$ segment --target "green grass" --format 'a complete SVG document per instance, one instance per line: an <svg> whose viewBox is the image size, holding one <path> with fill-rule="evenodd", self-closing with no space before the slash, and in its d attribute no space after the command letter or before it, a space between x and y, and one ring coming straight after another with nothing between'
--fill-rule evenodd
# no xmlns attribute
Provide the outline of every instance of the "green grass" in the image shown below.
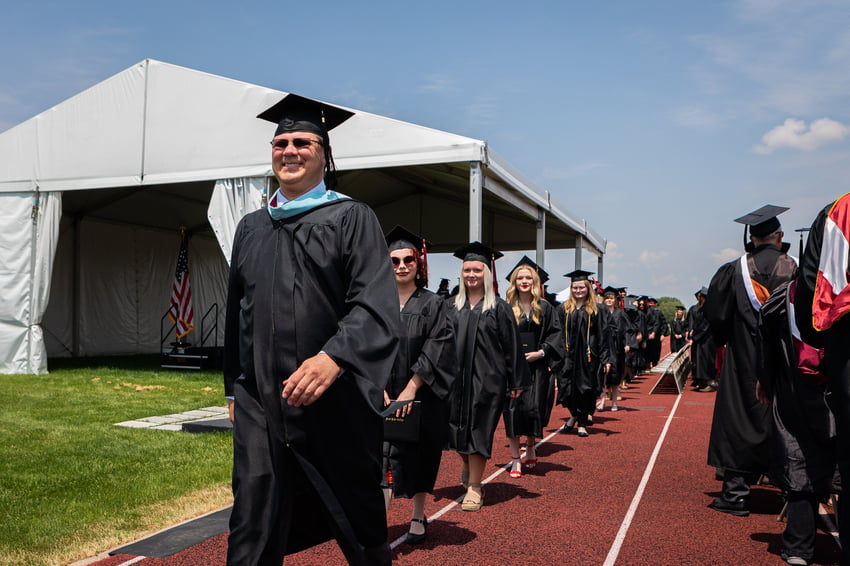
<svg viewBox="0 0 850 566"><path fill-rule="evenodd" d="M200 434L116 427L113 423L211 406L224 406L221 372L178 372L158 369L157 358L52 361L49 376L0 376L0 397L3 401L0 423L0 565L61 564L92 555L194 515L220 507L228 502L232 447L232 434Z"/></svg>

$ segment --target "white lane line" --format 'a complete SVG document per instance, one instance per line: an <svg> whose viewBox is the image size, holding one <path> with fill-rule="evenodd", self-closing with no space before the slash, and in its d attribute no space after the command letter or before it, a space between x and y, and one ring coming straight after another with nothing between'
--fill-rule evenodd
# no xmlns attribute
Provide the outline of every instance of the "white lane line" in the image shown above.
<svg viewBox="0 0 850 566"><path fill-rule="evenodd" d="M610 549L603 566L613 566L617 558L624 540L629 529L634 516L654 467L656 460L680 401L682 397L681 393L676 400L645 469L643 476L624 519Z"/></svg>
<svg viewBox="0 0 850 566"><path fill-rule="evenodd" d="M442 508L427 518L429 522L437 519L453 508L462 503L465 493L457 499L447 504ZM499 468L492 474L482 481L482 485L492 482L497 477L504 472L509 471L511 464L509 463L504 466ZM535 446L535 450L552 438L560 434L560 427L541 440ZM406 540L407 533L406 533L390 543L390 548L394 549Z"/></svg>
<svg viewBox="0 0 850 566"><path fill-rule="evenodd" d="M137 557L132 559L124 562L118 565L119 566L129 566L129 565L137 563L147 558L147 557L143 556L139 556Z"/></svg>

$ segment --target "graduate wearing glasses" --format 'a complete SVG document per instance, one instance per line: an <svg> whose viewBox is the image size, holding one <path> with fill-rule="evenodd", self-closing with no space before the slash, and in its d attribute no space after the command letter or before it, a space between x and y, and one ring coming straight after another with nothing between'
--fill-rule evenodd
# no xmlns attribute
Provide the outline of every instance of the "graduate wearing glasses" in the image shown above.
<svg viewBox="0 0 850 566"><path fill-rule="evenodd" d="M386 441L384 446L386 463L391 471L392 486L387 486L387 506L390 500L390 489L395 497L413 499L412 516L406 543L419 544L425 540L427 531L425 508L427 494L433 492L447 436L448 424L448 397L453 384L457 368L453 328L448 317L449 306L444 299L427 289L427 249L430 245L428 241L397 225L386 237L398 292L398 305L403 329L398 356L385 392L385 402L388 406L391 400L417 402L420 424L418 438L414 441ZM397 411L397 416L407 416L414 407L409 404Z"/></svg>
<svg viewBox="0 0 850 566"><path fill-rule="evenodd" d="M271 150L272 169L280 187L270 198L268 207L245 215L236 229L229 274L225 333L224 380L234 426L233 507L230 520L227 565L280 565L285 555L336 538L349 564L387 565L391 563L381 479L383 424L383 394L395 360L400 329L397 296L384 237L375 214L369 207L333 190L336 182L328 132L353 115L349 111L290 94L258 117L277 124Z"/></svg>

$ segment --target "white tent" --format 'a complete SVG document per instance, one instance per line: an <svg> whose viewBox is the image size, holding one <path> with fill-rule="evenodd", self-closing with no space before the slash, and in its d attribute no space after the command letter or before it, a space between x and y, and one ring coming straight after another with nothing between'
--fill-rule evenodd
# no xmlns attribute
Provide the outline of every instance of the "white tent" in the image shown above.
<svg viewBox="0 0 850 566"><path fill-rule="evenodd" d="M47 356L152 353L160 351L160 320L168 306L181 225L190 232L190 269L197 321L208 309L224 303L226 265L234 227L242 215L261 206L268 187L270 125L253 117L286 93L147 59L36 116L0 134L0 373L44 373ZM502 250L536 249L538 262L543 263L543 248L585 248L598 256L600 269L606 242L582 220L551 202L550 195L527 182L481 141L355 110L355 115L332 133L334 157L341 175L340 190L373 206L385 230L398 223L428 236L440 253L476 238Z"/></svg>

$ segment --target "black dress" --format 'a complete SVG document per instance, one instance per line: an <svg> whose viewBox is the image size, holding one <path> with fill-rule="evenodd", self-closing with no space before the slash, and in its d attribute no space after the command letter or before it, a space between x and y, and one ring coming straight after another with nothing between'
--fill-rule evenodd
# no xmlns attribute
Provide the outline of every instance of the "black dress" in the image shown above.
<svg viewBox="0 0 850 566"><path fill-rule="evenodd" d="M494 433L511 389L529 390L531 381L529 367L524 358L518 329L514 321L511 308L504 300L497 298L494 307L482 313L482 299L472 308L468 302L454 316L459 371L451 398L449 433L449 448L461 454L476 454L490 459Z"/></svg>
<svg viewBox="0 0 850 566"><path fill-rule="evenodd" d="M282 556L336 537L348 560L362 563L365 549L386 545L387 534L385 506L381 486L383 394L396 356L400 329L397 294L383 233L371 208L351 198L333 201L285 220L273 220L265 209L248 214L240 222L235 233L228 285L224 361L225 394L235 396L233 489L234 503L229 526L228 564L280 563ZM294 407L281 400L282 383L303 361L324 350L344 371L319 399L309 406Z"/></svg>
<svg viewBox="0 0 850 566"><path fill-rule="evenodd" d="M688 327L686 319L674 319L670 324L670 345L672 353L678 352L686 343L685 333L686 334ZM678 338L675 336L677 335L681 336Z"/></svg>
<svg viewBox="0 0 850 566"><path fill-rule="evenodd" d="M416 493L433 492L443 450L447 437L449 408L448 399L456 374L457 366L453 328L448 317L449 306L443 298L425 289L419 288L411 295L401 312L401 319L404 331L401 337L398 357L387 390L390 399L395 399L407 385L413 374L418 375L425 383L416 391L416 400L421 403L420 437L417 443L385 442L385 450L392 473L394 496L412 498Z"/></svg>
<svg viewBox="0 0 850 566"><path fill-rule="evenodd" d="M612 363L609 344L605 337L603 323L600 313L589 314L582 308L567 314L561 306L559 313L565 336L565 359L558 372L558 403L568 408L577 421L579 426L587 426L588 422L587 416L591 414L595 408L596 400L601 393L601 384L599 378L600 364Z"/></svg>
<svg viewBox="0 0 850 566"><path fill-rule="evenodd" d="M563 357L563 335L555 308L545 301L540 301L541 310L540 323L535 323L529 315L522 314L517 325L525 352L543 350L544 357L530 364L532 385L530 390L522 395L518 399L509 401L504 416L506 436L510 437L529 436L535 438L542 438L544 429L548 424L554 404L554 381L550 368L558 365Z"/></svg>

